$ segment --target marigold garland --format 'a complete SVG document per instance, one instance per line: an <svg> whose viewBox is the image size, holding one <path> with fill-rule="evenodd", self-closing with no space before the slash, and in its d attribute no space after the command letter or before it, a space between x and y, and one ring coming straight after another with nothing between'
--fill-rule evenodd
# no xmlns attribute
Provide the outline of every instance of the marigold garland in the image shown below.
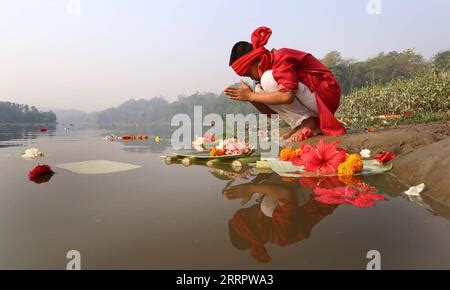
<svg viewBox="0 0 450 290"><path fill-rule="evenodd" d="M211 148L210 152L210 156L212 157L221 156L225 155L225 151L221 149L218 149L214 147L212 148Z"/></svg>
<svg viewBox="0 0 450 290"><path fill-rule="evenodd" d="M338 174L341 175L350 176L362 172L363 168L362 158L361 155L357 154L350 154L349 156L348 154L346 161L342 163L338 166Z"/></svg>
<svg viewBox="0 0 450 290"><path fill-rule="evenodd" d="M294 149L290 147L287 147L281 150L279 159L282 161L289 161L294 158L298 156L301 152L301 149Z"/></svg>

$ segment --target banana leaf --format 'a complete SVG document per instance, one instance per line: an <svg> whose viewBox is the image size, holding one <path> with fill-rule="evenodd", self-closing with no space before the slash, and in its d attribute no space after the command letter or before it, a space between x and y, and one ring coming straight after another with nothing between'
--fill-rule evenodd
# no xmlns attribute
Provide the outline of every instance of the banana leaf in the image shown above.
<svg viewBox="0 0 450 290"><path fill-rule="evenodd" d="M190 152L178 152L173 155L175 155L181 158L187 157L191 157L199 159L209 160L216 159L220 160L233 159L237 159L249 157L251 156L253 152L251 152L248 154L231 155L215 156L211 156L210 157L209 152L201 152L194 151Z"/></svg>
<svg viewBox="0 0 450 290"><path fill-rule="evenodd" d="M272 170L278 174L283 177L290 177L294 178L301 177L315 177L318 175L314 172L307 172L304 170L304 166L294 166L291 162L276 160L267 160ZM363 171L357 175L372 175L384 173L390 171L393 167L392 163L385 165L380 164L375 160L363 160ZM325 176L337 176L337 174L333 175L322 175Z"/></svg>

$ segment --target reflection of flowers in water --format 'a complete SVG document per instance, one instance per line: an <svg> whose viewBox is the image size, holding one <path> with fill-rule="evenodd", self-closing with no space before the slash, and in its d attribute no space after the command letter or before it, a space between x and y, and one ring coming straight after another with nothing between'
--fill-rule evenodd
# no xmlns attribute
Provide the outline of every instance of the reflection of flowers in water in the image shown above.
<svg viewBox="0 0 450 290"><path fill-rule="evenodd" d="M242 172L234 172L216 168L211 168L210 172L215 176L221 179L233 180L240 179L247 179L256 175L254 171L253 168L249 168L246 170Z"/></svg>
<svg viewBox="0 0 450 290"><path fill-rule="evenodd" d="M53 172L44 175L40 175L33 177L29 177L29 180L37 184L41 184L46 183L50 181L54 174Z"/></svg>
<svg viewBox="0 0 450 290"><path fill-rule="evenodd" d="M376 188L365 183L364 182L362 176L335 176L331 177L310 177L312 178L305 177L299 179L301 185L307 187L312 188L314 193L317 195L316 200L323 203L330 204L340 204L347 203L357 207L368 207L373 206L375 201L384 200L384 196L377 194Z"/></svg>
<svg viewBox="0 0 450 290"><path fill-rule="evenodd" d="M376 201L384 200L384 197L378 194L375 188L366 184L358 184L360 185L355 185L343 187L339 187L332 189L320 188L318 187L314 189L314 193L317 195L316 200L327 204L342 204L347 203L352 205L356 207L370 207L374 205Z"/></svg>

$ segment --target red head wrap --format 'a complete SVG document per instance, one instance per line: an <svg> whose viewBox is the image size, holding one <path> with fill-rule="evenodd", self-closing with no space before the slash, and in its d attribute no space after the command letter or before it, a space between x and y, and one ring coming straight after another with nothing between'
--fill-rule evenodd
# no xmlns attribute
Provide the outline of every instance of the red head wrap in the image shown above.
<svg viewBox="0 0 450 290"><path fill-rule="evenodd" d="M272 33L271 29L263 26L256 29L252 34L251 39L253 47L253 50L241 57L232 64L232 68L238 75L242 76L248 71L255 60L259 58L260 62L258 67L258 71L260 75L270 68L272 66L273 58L273 54L263 46L267 44L267 43Z"/></svg>

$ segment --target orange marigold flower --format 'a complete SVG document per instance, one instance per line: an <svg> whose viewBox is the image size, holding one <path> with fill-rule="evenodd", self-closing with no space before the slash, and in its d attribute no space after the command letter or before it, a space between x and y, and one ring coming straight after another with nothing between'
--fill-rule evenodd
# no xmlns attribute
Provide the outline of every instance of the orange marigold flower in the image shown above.
<svg viewBox="0 0 450 290"><path fill-rule="evenodd" d="M280 153L280 158L278 158L282 161L289 161L294 158L296 157L300 154L301 150L302 149L294 149L290 147L285 147L287 148L282 149Z"/></svg>
<svg viewBox="0 0 450 290"><path fill-rule="evenodd" d="M350 156L349 154L345 162L341 163L338 167L338 174L341 175L354 175L358 173L362 172L363 168L362 157L358 154L351 154Z"/></svg>
<svg viewBox="0 0 450 290"><path fill-rule="evenodd" d="M221 149L218 149L214 147L210 149L210 156L213 157L217 156L221 156L225 155L225 151Z"/></svg>

